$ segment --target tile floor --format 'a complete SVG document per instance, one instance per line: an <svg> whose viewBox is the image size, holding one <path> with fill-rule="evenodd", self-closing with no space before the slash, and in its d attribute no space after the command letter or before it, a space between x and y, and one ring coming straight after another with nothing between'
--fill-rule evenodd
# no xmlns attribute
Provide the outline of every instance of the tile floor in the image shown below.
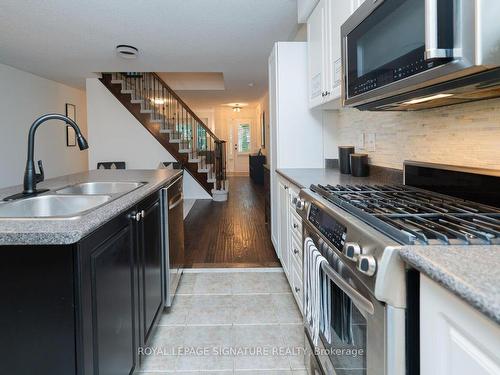
<svg viewBox="0 0 500 375"><path fill-rule="evenodd" d="M232 374L279 375L283 374L296 375L306 375L303 355L304 337L301 315L293 297L284 273L280 272L218 272L184 273L173 308L161 318L160 325L149 347L144 349L147 354L138 375L179 374Z"/></svg>

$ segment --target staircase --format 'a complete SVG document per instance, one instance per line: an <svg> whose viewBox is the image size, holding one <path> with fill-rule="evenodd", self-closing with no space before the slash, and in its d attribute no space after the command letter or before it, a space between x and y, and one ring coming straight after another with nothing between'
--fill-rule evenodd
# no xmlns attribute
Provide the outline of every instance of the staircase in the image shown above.
<svg viewBox="0 0 500 375"><path fill-rule="evenodd" d="M227 193L225 141L219 139L156 73L102 73L101 81L109 90L128 110L182 166L215 200L223 200L227 199Z"/></svg>

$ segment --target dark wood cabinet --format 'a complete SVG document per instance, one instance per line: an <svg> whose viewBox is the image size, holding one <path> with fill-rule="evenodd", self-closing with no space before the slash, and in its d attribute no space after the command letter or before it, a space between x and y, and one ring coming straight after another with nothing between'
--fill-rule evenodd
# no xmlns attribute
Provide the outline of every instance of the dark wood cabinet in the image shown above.
<svg viewBox="0 0 500 375"><path fill-rule="evenodd" d="M0 311L0 349L4 354L0 363L0 373L21 374L130 375L139 364L138 348L142 345L147 345L163 309L162 290L162 206L159 190L135 206L117 216L77 243L70 245L36 246L0 246L0 293L3 302Z"/></svg>
<svg viewBox="0 0 500 375"><path fill-rule="evenodd" d="M139 252L140 256L139 270L141 297L141 323L142 331L141 344L146 344L154 327L156 319L163 306L162 293L162 266L161 217L161 207L159 195L155 195L152 200L148 200L139 205L139 211L141 214L141 219L139 224L140 230Z"/></svg>
<svg viewBox="0 0 500 375"><path fill-rule="evenodd" d="M91 255L92 287L93 294L92 303L95 320L93 326L94 361L97 365L97 374L129 374L134 368L134 295L133 291L134 279L134 253L132 225L127 225L103 244L94 250Z"/></svg>

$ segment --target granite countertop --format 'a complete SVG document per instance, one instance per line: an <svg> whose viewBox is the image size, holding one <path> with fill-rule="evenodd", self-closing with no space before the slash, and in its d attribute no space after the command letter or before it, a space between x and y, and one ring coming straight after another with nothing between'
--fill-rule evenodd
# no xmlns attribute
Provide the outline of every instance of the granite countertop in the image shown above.
<svg viewBox="0 0 500 375"><path fill-rule="evenodd" d="M339 169L335 168L308 168L286 169L277 169L277 173L278 173L300 188L308 188L312 184L319 184L323 185L328 184L334 185L339 184L380 184L401 183L403 182L402 171L390 169L371 167L370 177L353 177L353 176L340 173Z"/></svg>
<svg viewBox="0 0 500 375"><path fill-rule="evenodd" d="M404 246L401 252L401 256L407 263L443 286L495 321L500 324L500 245L484 245L462 246L444 245L442 246Z"/></svg>
<svg viewBox="0 0 500 375"><path fill-rule="evenodd" d="M34 218L24 218L20 219L0 218L0 245L35 245L68 244L75 243L115 216L131 207L147 196L181 175L183 170L156 169L158 170L94 170L50 179L38 184L37 188L47 188L53 191L67 186L85 182L109 181L126 182L146 182L145 185L93 209L79 217L66 219ZM0 201L7 196L23 191L21 186L0 189Z"/></svg>

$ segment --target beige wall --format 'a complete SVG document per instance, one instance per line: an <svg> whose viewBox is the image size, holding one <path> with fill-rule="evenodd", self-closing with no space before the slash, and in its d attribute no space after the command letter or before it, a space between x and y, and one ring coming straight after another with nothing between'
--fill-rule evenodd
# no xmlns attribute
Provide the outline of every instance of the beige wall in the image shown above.
<svg viewBox="0 0 500 375"><path fill-rule="evenodd" d="M227 157L228 163L232 163L233 158L237 155L231 154L231 150L234 146L235 140L231 141L230 135L232 125L238 120L250 120L252 126L251 131L251 153L257 153L261 145L261 108L260 104L243 107L240 112L234 112L231 107L221 106L213 108L214 118L214 133L221 139L227 141ZM241 159L239 164L241 168L237 168L239 172L248 172L248 164L246 156L240 156ZM194 110L198 114L200 110Z"/></svg>
<svg viewBox="0 0 500 375"><path fill-rule="evenodd" d="M500 99L491 100L414 112L363 112L353 109L324 112L324 127L325 133L324 146L326 158L338 158L337 145L358 145L359 133L375 133L376 141L375 151L359 150L369 154L371 164L400 169L404 160L413 160L496 169L500 169Z"/></svg>
<svg viewBox="0 0 500 375"><path fill-rule="evenodd" d="M0 125L0 188L3 187L22 184L27 152L27 137L29 129L34 120L40 116L51 112L65 114L65 104L70 103L76 105L76 121L86 137L87 131L86 106L85 92L8 66L0 64L0 112L1 116ZM66 147L66 127L61 121L49 121L38 129L36 135L35 160L43 160L46 178L54 177L83 171L88 169L87 151L80 151L78 147ZM92 142L88 144L92 149Z"/></svg>

